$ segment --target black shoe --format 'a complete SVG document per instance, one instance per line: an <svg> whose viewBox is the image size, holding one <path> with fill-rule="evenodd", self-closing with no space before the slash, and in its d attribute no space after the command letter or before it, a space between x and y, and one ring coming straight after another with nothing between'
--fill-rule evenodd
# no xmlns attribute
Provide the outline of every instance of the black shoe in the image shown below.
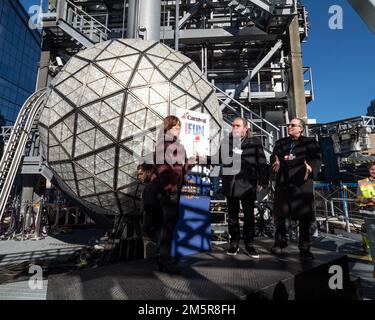
<svg viewBox="0 0 375 320"><path fill-rule="evenodd" d="M258 252L255 248L255 247L249 244L245 244L245 248L248 255L253 258L259 258L260 256Z"/></svg>
<svg viewBox="0 0 375 320"><path fill-rule="evenodd" d="M287 241L285 240L276 240L273 247L280 247L278 248L283 249L287 247L288 245Z"/></svg>
<svg viewBox="0 0 375 320"><path fill-rule="evenodd" d="M164 272L170 274L180 274L181 272L181 271L178 266L169 262L163 261L158 261L158 268L160 272Z"/></svg>
<svg viewBox="0 0 375 320"><path fill-rule="evenodd" d="M274 245L270 250L272 254L277 255L285 255L286 253L286 252L282 250L286 247L281 247Z"/></svg>
<svg viewBox="0 0 375 320"><path fill-rule="evenodd" d="M233 256L237 254L239 250L239 245L235 243L231 243L227 251L227 255L229 255Z"/></svg>
<svg viewBox="0 0 375 320"><path fill-rule="evenodd" d="M314 255L312 253L309 249L300 249L300 259L305 260L312 260L314 259Z"/></svg>
<svg viewBox="0 0 375 320"><path fill-rule="evenodd" d="M282 253L282 248L281 248L277 246L273 246L270 250L272 254L277 255L281 255Z"/></svg>

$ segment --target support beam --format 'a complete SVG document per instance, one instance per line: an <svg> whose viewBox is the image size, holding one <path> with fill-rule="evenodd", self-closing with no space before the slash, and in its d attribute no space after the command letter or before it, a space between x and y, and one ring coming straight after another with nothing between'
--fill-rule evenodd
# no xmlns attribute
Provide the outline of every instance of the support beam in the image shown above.
<svg viewBox="0 0 375 320"><path fill-rule="evenodd" d="M138 25L137 18L137 14L136 0L129 0L128 3L127 22L127 38L136 38L136 26Z"/></svg>
<svg viewBox="0 0 375 320"><path fill-rule="evenodd" d="M179 47L179 31L180 33L179 26L179 8L180 0L175 0L176 5L175 14L175 50L178 51Z"/></svg>
<svg viewBox="0 0 375 320"><path fill-rule="evenodd" d="M127 38L141 38L145 40L149 40L160 41L160 26L161 4L161 0L129 0L128 8L127 21Z"/></svg>
<svg viewBox="0 0 375 320"><path fill-rule="evenodd" d="M234 98L237 98L241 92L245 89L248 84L252 79L264 66L282 46L282 40L278 40L276 43L267 54L257 65L246 78L244 78L241 82L236 88L234 94Z"/></svg>
<svg viewBox="0 0 375 320"><path fill-rule="evenodd" d="M138 27L145 27L145 33L143 39L148 40L160 41L160 31L161 9L161 0L140 0L138 18L139 16L139 23Z"/></svg>
<svg viewBox="0 0 375 320"><path fill-rule="evenodd" d="M268 3L268 1L256 0L249 0L249 2L250 2L262 9L268 12L268 13L272 13L272 8L271 4Z"/></svg>
<svg viewBox="0 0 375 320"><path fill-rule="evenodd" d="M282 45L282 40L278 40L276 43L267 54L257 65L246 78L244 78L241 82L236 88L234 92L231 96L235 99L237 99L242 91L243 91L251 80L264 66L281 47ZM220 106L221 110L225 109L232 99L228 97Z"/></svg>
<svg viewBox="0 0 375 320"><path fill-rule="evenodd" d="M375 0L348 0L351 5L361 17L369 27L372 31L374 34L375 32Z"/></svg>
<svg viewBox="0 0 375 320"><path fill-rule="evenodd" d="M289 79L290 77L289 94L289 103L288 110L290 119L297 117L303 119L307 123L306 99L304 85L303 69L302 60L302 53L300 37L299 31L298 16L295 16L292 21L289 27L290 49L290 57L289 55L290 66Z"/></svg>
<svg viewBox="0 0 375 320"><path fill-rule="evenodd" d="M89 48L93 46L94 44L91 40L73 27L69 24L63 20L59 20L57 24L59 25L57 26L65 32L65 33L69 35L84 46L84 47Z"/></svg>
<svg viewBox="0 0 375 320"><path fill-rule="evenodd" d="M42 42L42 48L39 65L37 79L36 87L36 91L43 88L47 87L48 81L48 76L50 60L50 53L51 41L52 41L50 33L45 33L44 31L44 34Z"/></svg>
<svg viewBox="0 0 375 320"><path fill-rule="evenodd" d="M198 12L205 0L199 0L187 13L183 16L179 22L179 26L178 24L179 29L183 28L185 25L190 19L192 17Z"/></svg>
<svg viewBox="0 0 375 320"><path fill-rule="evenodd" d="M279 37L275 34L268 34L253 25L252 27L245 27L241 29L235 28L224 28L202 29L186 29L180 30L179 35L179 42L184 44L215 43L245 41L275 41ZM166 30L161 32L161 38L166 42L164 43L173 44L174 42L174 30Z"/></svg>
<svg viewBox="0 0 375 320"><path fill-rule="evenodd" d="M275 15L289 15L294 14L296 13L296 9L297 1L295 0L284 0L281 4L280 1L276 4L275 1L261 0L248 0L248 1L256 6L269 13Z"/></svg>

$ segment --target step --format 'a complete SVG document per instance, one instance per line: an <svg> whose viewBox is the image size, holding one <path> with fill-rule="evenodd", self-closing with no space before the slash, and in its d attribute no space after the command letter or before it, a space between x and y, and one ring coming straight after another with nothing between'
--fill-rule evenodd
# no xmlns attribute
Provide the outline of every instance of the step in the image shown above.
<svg viewBox="0 0 375 320"><path fill-rule="evenodd" d="M249 15L251 12L252 11L248 8L247 8L240 13L243 15Z"/></svg>
<svg viewBox="0 0 375 320"><path fill-rule="evenodd" d="M235 11L239 11L242 10L242 11L246 9L246 7L244 5L240 4L238 6L234 8Z"/></svg>
<svg viewBox="0 0 375 320"><path fill-rule="evenodd" d="M237 6L239 3L239 1L235 0L233 0L227 5L231 7L232 6Z"/></svg>

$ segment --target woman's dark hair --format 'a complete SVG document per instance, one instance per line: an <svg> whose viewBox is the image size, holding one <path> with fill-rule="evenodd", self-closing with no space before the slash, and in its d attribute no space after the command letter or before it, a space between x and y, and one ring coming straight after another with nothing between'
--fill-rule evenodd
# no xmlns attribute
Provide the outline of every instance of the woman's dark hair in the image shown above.
<svg viewBox="0 0 375 320"><path fill-rule="evenodd" d="M164 120L164 134L169 130L173 128L173 127L179 123L180 125L181 123L178 117L171 115L169 116L167 116Z"/></svg>
<svg viewBox="0 0 375 320"><path fill-rule="evenodd" d="M160 138L164 137L165 134L176 125L179 124L181 125L181 123L178 117L172 115L168 115L164 120L163 124L163 128L160 130L159 137Z"/></svg>
<svg viewBox="0 0 375 320"><path fill-rule="evenodd" d="M375 162L371 162L367 164L367 169L370 170L371 168L371 167L375 165Z"/></svg>

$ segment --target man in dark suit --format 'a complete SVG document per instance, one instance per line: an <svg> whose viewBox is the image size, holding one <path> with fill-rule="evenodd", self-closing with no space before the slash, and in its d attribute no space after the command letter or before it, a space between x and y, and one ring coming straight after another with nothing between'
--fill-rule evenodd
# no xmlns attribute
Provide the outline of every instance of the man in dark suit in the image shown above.
<svg viewBox="0 0 375 320"><path fill-rule="evenodd" d="M276 230L274 247L272 249L272 253L280 253L282 249L287 246L287 231L285 221L286 218L299 221L299 246L301 259L314 259L313 255L310 250L311 244L311 223L315 221L315 217L313 187L313 180L317 178L321 164L321 155L320 148L315 138L304 137L302 134L305 128L305 123L300 118L293 118L288 125L288 137L280 139L276 142L271 159L272 169L276 175L276 180L274 202L274 210Z"/></svg>
<svg viewBox="0 0 375 320"><path fill-rule="evenodd" d="M232 131L229 136L223 139L219 152L219 159L216 158L223 167L222 176L223 192L226 197L228 208L228 229L230 237L230 243L227 252L228 255L236 255L239 250L240 232L239 217L240 203L241 201L244 216L243 237L247 254L254 258L259 258L259 254L253 245L254 235L254 203L256 199L256 192L261 190L268 185L268 167L263 147L260 140L253 136L249 129L246 119L238 117L232 123ZM214 157L216 156L208 158L212 165Z"/></svg>

